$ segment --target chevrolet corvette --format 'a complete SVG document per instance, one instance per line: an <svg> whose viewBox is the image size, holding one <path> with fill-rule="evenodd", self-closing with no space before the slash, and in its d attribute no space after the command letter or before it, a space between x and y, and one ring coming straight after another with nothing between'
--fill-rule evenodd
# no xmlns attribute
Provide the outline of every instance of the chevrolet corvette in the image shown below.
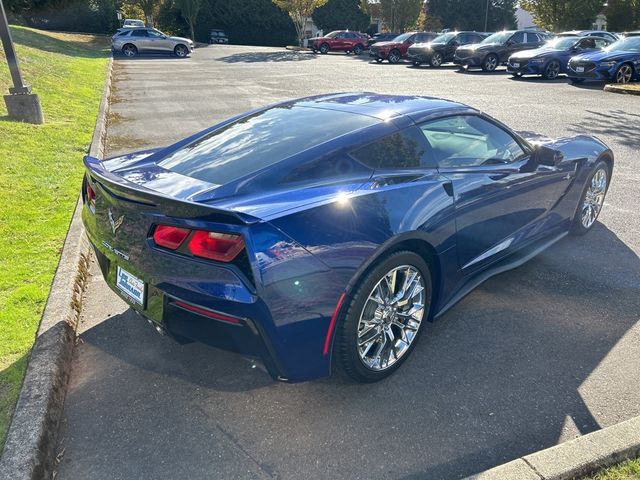
<svg viewBox="0 0 640 480"><path fill-rule="evenodd" d="M518 133L476 109L457 102L427 97L347 93L304 98L271 105L234 117L167 147L102 160L85 156L86 173L82 188L84 225L106 283L136 311L159 330L181 342L198 341L260 358L274 379L295 383L341 372L360 382L374 382L394 372L409 358L427 322L439 317L488 277L520 265L570 233L585 234L594 226L610 183L614 161L612 150L596 138L584 135L553 139L530 133Z"/></svg>

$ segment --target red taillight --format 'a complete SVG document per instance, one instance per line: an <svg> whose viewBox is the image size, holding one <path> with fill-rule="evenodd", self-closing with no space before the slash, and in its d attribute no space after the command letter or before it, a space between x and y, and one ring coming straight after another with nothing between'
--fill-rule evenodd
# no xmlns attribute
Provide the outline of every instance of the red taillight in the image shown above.
<svg viewBox="0 0 640 480"><path fill-rule="evenodd" d="M158 225L155 230L153 236L154 242L159 246L172 250L177 250L190 233L189 229L165 225Z"/></svg>
<svg viewBox="0 0 640 480"><path fill-rule="evenodd" d="M90 208L92 212L95 212L95 206L96 194L91 184L89 179L87 179L86 182L86 201Z"/></svg>
<svg viewBox="0 0 640 480"><path fill-rule="evenodd" d="M242 236L238 235L204 231L195 231L188 245L190 252L196 256L224 262L231 262L244 248L244 242Z"/></svg>

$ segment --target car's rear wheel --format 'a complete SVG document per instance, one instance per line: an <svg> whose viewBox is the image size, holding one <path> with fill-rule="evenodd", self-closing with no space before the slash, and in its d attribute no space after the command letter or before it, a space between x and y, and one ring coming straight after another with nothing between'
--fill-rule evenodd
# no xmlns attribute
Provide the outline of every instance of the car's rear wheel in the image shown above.
<svg viewBox="0 0 640 480"><path fill-rule="evenodd" d="M320 50L319 50L321 54L326 54L328 53L330 48L328 44L327 43L323 43L320 47Z"/></svg>
<svg viewBox="0 0 640 480"><path fill-rule="evenodd" d="M560 72L560 62L557 60L551 60L548 64L544 71L543 78L548 80L552 80L557 78Z"/></svg>
<svg viewBox="0 0 640 480"><path fill-rule="evenodd" d="M498 59L497 55L493 54L488 54L485 58L482 63L482 70L486 72L491 72L495 71L498 65Z"/></svg>
<svg viewBox="0 0 640 480"><path fill-rule="evenodd" d="M358 44L354 47L353 52L354 54L359 56L360 55L361 55L364 49L364 48L362 45Z"/></svg>
<svg viewBox="0 0 640 480"><path fill-rule="evenodd" d="M571 233L575 235L584 235L592 228L602 208L609 184L610 171L608 165L603 161L599 161L592 171L583 192L575 214L571 229Z"/></svg>
<svg viewBox="0 0 640 480"><path fill-rule="evenodd" d="M626 84L630 82L633 76L633 67L628 64L622 64L616 72L615 81L619 84Z"/></svg>
<svg viewBox="0 0 640 480"><path fill-rule="evenodd" d="M178 57L183 58L187 56L189 52L188 48L184 45L180 44L175 46L174 51L175 55Z"/></svg>
<svg viewBox="0 0 640 480"><path fill-rule="evenodd" d="M127 57L133 57L137 55L138 51L136 46L132 44L125 44L122 48L122 53Z"/></svg>
<svg viewBox="0 0 640 480"><path fill-rule="evenodd" d="M437 52L436 52L431 56L430 61L431 68L432 67L439 67L441 66L443 62L443 58L441 54Z"/></svg>
<svg viewBox="0 0 640 480"><path fill-rule="evenodd" d="M429 314L432 295L431 273L428 265L422 257L411 251L400 251L390 255L380 262L360 280L350 301L345 307L345 314L336 331L335 355L337 367L353 379L362 382L373 382L383 379L399 368L414 348Z"/></svg>
<svg viewBox="0 0 640 480"><path fill-rule="evenodd" d="M398 50L394 49L389 54L388 59L389 63L393 64L397 64L401 59L401 54Z"/></svg>

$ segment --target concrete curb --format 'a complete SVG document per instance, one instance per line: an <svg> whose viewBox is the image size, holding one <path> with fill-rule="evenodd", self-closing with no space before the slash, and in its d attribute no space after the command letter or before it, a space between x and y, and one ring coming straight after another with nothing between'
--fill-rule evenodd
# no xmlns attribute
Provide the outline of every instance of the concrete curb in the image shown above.
<svg viewBox="0 0 640 480"><path fill-rule="evenodd" d="M8 433L7 439L0 461L0 480L30 480L51 478L55 464L55 450L59 423L61 419L74 344L76 327L81 305L81 299L86 281L89 258L89 246L81 219L81 198L76 205L50 292L31 353L25 377ZM108 65L107 77L89 153L98 156L103 155L106 124L106 118L112 73L112 57Z"/></svg>
<svg viewBox="0 0 640 480"><path fill-rule="evenodd" d="M466 478L465 480L567 480L593 473L598 470L640 455L640 417L636 417L616 425L599 430L550 448L527 455L510 462Z"/></svg>
<svg viewBox="0 0 640 480"><path fill-rule="evenodd" d="M640 85L626 85L608 84L604 86L604 91L613 93L617 93L633 95L640 95ZM637 86L639 88L633 88Z"/></svg>

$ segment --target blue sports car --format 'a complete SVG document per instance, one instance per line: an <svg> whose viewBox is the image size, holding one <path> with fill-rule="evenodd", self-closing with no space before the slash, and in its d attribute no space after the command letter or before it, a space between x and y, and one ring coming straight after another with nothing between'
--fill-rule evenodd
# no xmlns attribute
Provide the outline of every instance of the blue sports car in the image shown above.
<svg viewBox="0 0 640 480"><path fill-rule="evenodd" d="M104 160L87 157L83 191L83 221L107 284L158 329L181 341L198 341L260 357L275 380L295 382L326 376L336 369L363 383L379 380L394 372L409 356L427 322L443 314L472 289L494 274L516 267L570 233L583 234L591 229L602 207L613 169L613 153L601 141L585 135L552 140L531 133L519 134L474 108L450 101L426 97L349 93L304 98L261 108L230 119L168 147Z"/></svg>
<svg viewBox="0 0 640 480"><path fill-rule="evenodd" d="M611 42L605 38L593 37L575 37L559 37L547 42L542 48L531 50L526 50L514 53L508 60L507 71L515 77L520 77L524 75L540 75L546 79L553 80L560 74L565 74L569 59L579 53L599 51L608 46Z"/></svg>
<svg viewBox="0 0 640 480"><path fill-rule="evenodd" d="M602 51L591 52L572 57L568 63L567 74L573 83L580 83L586 80L611 81L622 84L635 80L640 80L640 37L627 37L612 44Z"/></svg>

